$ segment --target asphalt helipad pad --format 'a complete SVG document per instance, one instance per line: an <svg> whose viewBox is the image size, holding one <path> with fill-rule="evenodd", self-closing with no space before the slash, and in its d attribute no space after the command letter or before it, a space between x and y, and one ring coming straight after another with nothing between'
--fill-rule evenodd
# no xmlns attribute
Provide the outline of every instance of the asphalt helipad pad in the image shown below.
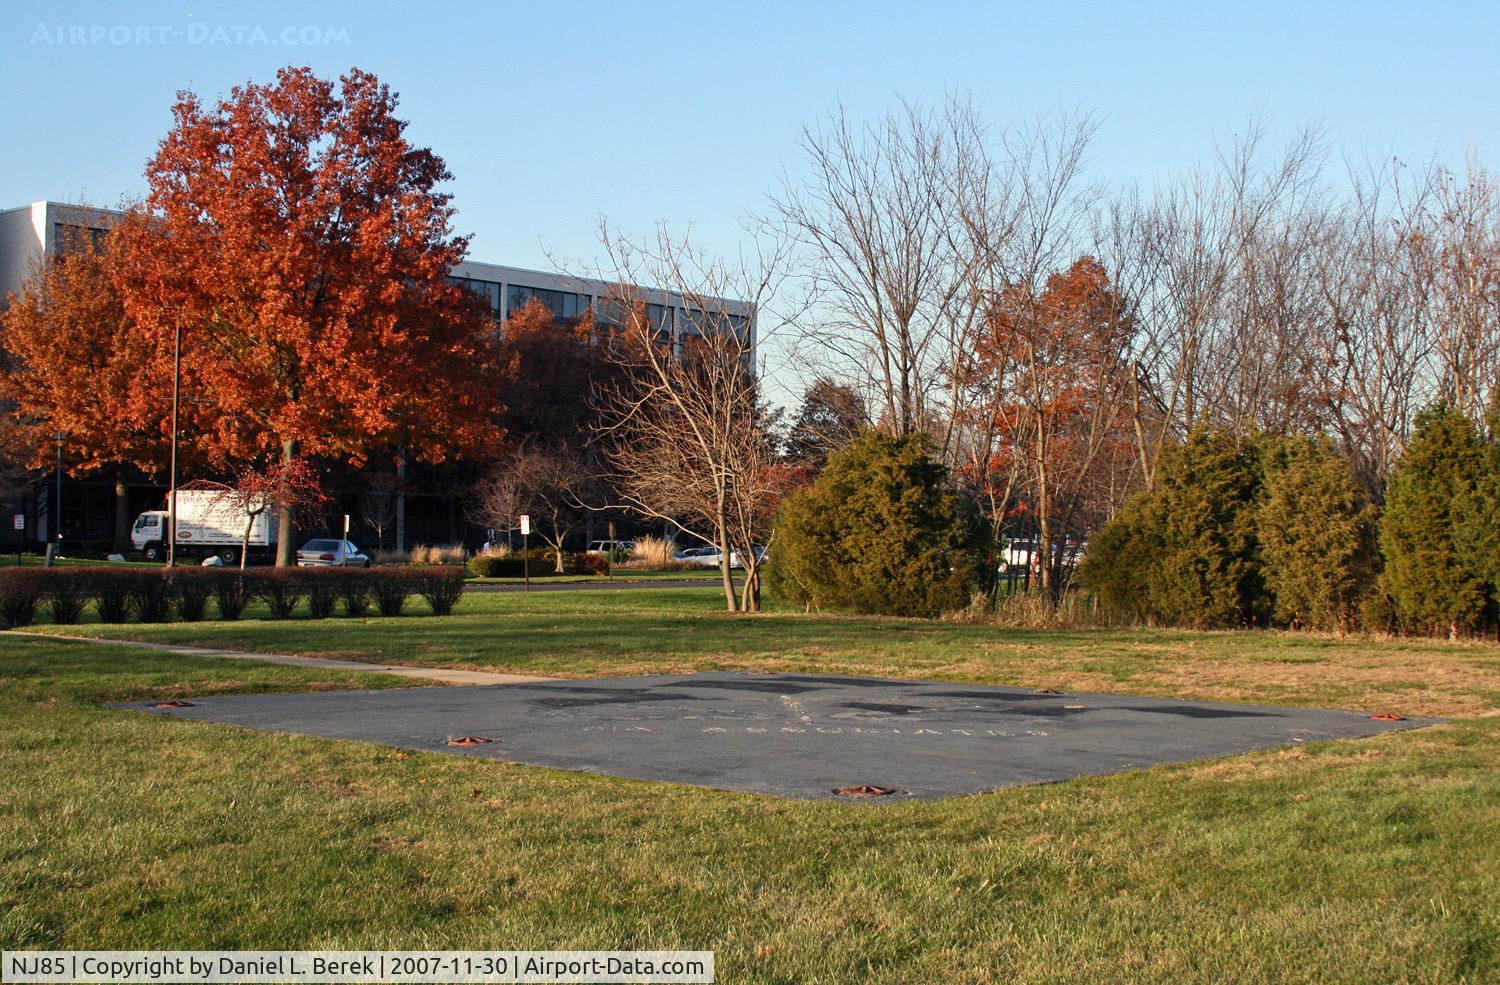
<svg viewBox="0 0 1500 985"><path fill-rule="evenodd" d="M734 672L510 685L193 698L187 707L127 706L173 717L595 773L801 798L834 799L838 788L868 784L897 791L881 800L929 799L1233 754L1318 740L1363 737L1435 721L1427 718L1382 723L1363 713L1076 693L1047 694L1013 688L866 678ZM491 740L462 747L448 743L463 736Z"/></svg>

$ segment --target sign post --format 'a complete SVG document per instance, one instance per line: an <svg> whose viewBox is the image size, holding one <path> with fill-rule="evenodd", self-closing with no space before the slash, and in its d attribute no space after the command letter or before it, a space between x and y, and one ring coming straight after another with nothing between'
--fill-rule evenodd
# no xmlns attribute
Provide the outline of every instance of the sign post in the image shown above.
<svg viewBox="0 0 1500 985"><path fill-rule="evenodd" d="M22 563L22 553L24 546L25 517L23 513L17 513L13 515L13 527L16 532L17 542L17 566L19 567Z"/></svg>
<svg viewBox="0 0 1500 985"><path fill-rule="evenodd" d="M341 567L347 567L348 540L350 525L350 516L346 513L343 517L343 542L340 553L341 559Z"/></svg>
<svg viewBox="0 0 1500 985"><path fill-rule="evenodd" d="M529 591L529 548L528 541L530 529L530 518L528 514L523 514L518 517L523 541L523 565L524 591Z"/></svg>
<svg viewBox="0 0 1500 985"><path fill-rule="evenodd" d="M611 520L608 523L608 535L609 541L607 545L606 555L607 563L607 576L612 581L612 573L613 555L615 547L616 528L615 521Z"/></svg>

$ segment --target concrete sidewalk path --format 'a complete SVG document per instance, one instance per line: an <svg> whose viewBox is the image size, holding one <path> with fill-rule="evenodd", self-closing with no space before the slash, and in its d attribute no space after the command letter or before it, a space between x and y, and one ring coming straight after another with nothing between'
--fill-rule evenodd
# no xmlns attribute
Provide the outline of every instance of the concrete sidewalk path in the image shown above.
<svg viewBox="0 0 1500 985"><path fill-rule="evenodd" d="M210 657L255 661L288 666L346 671L390 674L399 677L432 681L440 684L482 686L488 685L538 683L559 680L555 678L439 668L392 665L330 658L237 651L203 647L58 634L10 630L0 631L0 635L24 638L54 640L140 648L189 656Z"/></svg>

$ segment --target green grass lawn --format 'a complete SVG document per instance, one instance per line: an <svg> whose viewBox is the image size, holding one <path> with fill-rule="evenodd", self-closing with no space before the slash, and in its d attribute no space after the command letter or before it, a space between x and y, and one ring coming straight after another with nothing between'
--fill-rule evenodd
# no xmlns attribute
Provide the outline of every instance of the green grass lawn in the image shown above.
<svg viewBox="0 0 1500 985"><path fill-rule="evenodd" d="M557 575L533 570L532 581L543 583L606 583L612 580L621 582L664 581L693 581L714 580L718 578L717 569L663 570L640 570L616 568L612 577L605 575ZM469 584L522 584L527 580L523 577L469 577Z"/></svg>
<svg viewBox="0 0 1500 985"><path fill-rule="evenodd" d="M375 685L385 679L0 636L0 946L69 948L672 947L716 949L720 982L1495 981L1500 969L1500 651L1487 646L1349 641L1257 633L1027 632L927 622L772 613L748 618L721 614L711 589L466 596L455 617L74 627L100 635L570 675L756 666L1354 707L1455 716L1447 726L928 803L873 805L815 804L499 764L136 715L101 706L113 701L217 692Z"/></svg>
<svg viewBox="0 0 1500 985"><path fill-rule="evenodd" d="M123 561L112 562L99 557L70 557L65 555L54 560L54 564L59 567L104 565L119 567L146 567L161 568L161 563L127 559ZM21 567L45 567L45 556L40 554L19 554ZM0 567L16 567L18 555L13 550L4 554L4 546L0 544Z"/></svg>
<svg viewBox="0 0 1500 985"><path fill-rule="evenodd" d="M101 625L96 622L38 630L93 636L554 676L596 676L750 668L826 673L858 673L1213 699L1286 703L1435 715L1475 715L1500 706L1500 649L1484 645L1412 641L1378 642L1259 632L1009 630L934 621L770 612L750 616L726 614L717 588L467 594L450 618L433 619L419 598L402 618L265 619L266 608L257 602L240 622Z"/></svg>

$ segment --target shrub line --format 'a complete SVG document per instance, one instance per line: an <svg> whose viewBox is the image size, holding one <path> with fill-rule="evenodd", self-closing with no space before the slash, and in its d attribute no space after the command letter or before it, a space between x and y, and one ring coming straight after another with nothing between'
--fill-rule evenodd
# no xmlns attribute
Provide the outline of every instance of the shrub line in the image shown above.
<svg viewBox="0 0 1500 985"><path fill-rule="evenodd" d="M266 602L274 619L288 618L305 599L312 618L330 617L341 600L348 616L364 616L372 600L382 616L400 615L412 594L424 597L435 616L448 616L461 599L466 570L459 566L359 569L333 568L232 569L207 568L133 569L82 566L50 569L14 568L0 570L0 628L31 625L45 603L55 625L76 624L91 602L103 623L126 623L133 615L140 623L160 623L175 617L183 622L196 622L208 616L208 598L215 600L220 621L238 620L249 601L258 598Z"/></svg>

